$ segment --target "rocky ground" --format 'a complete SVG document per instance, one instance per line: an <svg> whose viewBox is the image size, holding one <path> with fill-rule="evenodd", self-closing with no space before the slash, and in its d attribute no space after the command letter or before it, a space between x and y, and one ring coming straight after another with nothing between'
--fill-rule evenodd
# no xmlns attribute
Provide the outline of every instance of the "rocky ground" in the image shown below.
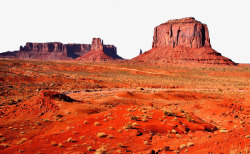
<svg viewBox="0 0 250 154"><path fill-rule="evenodd" d="M231 66L203 65L185 65L149 66L124 61L118 62L100 62L92 63L69 61L57 61L5 60L1 59L0 64L0 153L240 153L250 153L250 79L249 65Z"/></svg>

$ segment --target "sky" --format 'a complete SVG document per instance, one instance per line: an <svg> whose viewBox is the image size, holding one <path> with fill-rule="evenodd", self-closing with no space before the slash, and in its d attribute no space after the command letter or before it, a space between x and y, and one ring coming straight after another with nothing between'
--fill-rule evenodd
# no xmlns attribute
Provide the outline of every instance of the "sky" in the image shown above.
<svg viewBox="0 0 250 154"><path fill-rule="evenodd" d="M0 52L11 51L17 50L27 42L53 42L91 44L92 38L97 37L102 38L105 44L112 44L116 46L118 55L126 59L130 59L139 55L140 49L144 52L152 48L154 26L155 27L169 20L187 17L194 17L208 26L211 44L213 48L224 56L229 58L238 63L250 63L249 39L250 33L250 17L249 0L211 0L207 1L195 0L0 0Z"/></svg>

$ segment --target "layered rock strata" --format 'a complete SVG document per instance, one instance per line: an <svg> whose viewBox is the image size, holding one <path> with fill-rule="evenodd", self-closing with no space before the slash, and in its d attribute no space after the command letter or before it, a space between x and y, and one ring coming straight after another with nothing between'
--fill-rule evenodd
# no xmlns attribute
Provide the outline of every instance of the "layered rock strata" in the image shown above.
<svg viewBox="0 0 250 154"><path fill-rule="evenodd" d="M93 50L99 51L103 51L108 55L111 57L115 58L115 59L120 56L117 55L116 47L113 45L103 45L99 38L94 38L92 44L65 44L58 42L37 43L27 42L25 46L20 46L20 50L12 52L8 52L0 53L0 58L7 58L28 59L49 60L70 60L75 59L84 55L90 51L95 51Z"/></svg>
<svg viewBox="0 0 250 154"><path fill-rule="evenodd" d="M110 61L119 59L123 59L121 57L117 55L117 51L115 46L113 45L103 45L103 41L99 38L93 38L91 46L91 51L81 57L77 58L77 60L84 61Z"/></svg>
<svg viewBox="0 0 250 154"><path fill-rule="evenodd" d="M200 22L191 17L181 19L171 20L156 27L155 26L152 47L152 49L144 53L133 59L139 61L145 61L149 62L150 61L156 63L177 63L196 62L208 64L217 64L236 65L233 61L227 58L222 56L221 54L216 51L212 49L210 42L209 33L207 25Z"/></svg>

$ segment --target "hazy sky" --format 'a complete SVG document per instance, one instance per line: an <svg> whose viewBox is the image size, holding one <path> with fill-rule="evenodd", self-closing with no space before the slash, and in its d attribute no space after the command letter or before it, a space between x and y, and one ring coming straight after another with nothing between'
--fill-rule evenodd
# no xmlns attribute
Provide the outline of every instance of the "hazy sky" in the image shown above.
<svg viewBox="0 0 250 154"><path fill-rule="evenodd" d="M56 41L64 43L77 43L90 44L93 37L99 37L103 39L105 44L114 44L117 48L119 56L129 59L138 55L140 50L146 51L151 49L152 44L154 27L171 19L177 19L191 16L204 23L208 26L212 47L223 55L239 63L250 63L250 53L249 49L250 39L250 17L249 0L211 0L207 1L195 0L0 0L0 52L18 50L20 45L25 45L26 42L49 42Z"/></svg>

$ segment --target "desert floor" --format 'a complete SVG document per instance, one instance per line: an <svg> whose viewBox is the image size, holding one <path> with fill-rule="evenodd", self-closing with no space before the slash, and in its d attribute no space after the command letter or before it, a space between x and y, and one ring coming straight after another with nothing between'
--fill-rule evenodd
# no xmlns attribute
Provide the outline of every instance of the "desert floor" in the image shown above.
<svg viewBox="0 0 250 154"><path fill-rule="evenodd" d="M245 153L250 152L250 65L230 66L219 66L188 64L182 65L174 64L162 66L153 66L125 61L111 62L98 62L92 63L72 61L43 61L21 60L10 60L0 59L0 153L79 153L185 153Z"/></svg>

